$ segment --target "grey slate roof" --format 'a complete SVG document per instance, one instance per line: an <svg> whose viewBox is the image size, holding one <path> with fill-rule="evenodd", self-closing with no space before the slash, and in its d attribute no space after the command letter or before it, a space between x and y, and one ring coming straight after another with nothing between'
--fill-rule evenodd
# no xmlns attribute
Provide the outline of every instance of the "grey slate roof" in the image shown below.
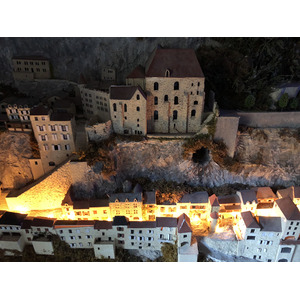
<svg viewBox="0 0 300 300"><path fill-rule="evenodd" d="M300 220L300 213L297 207L290 198L286 197L284 198L278 199L276 202L278 206L287 220Z"/></svg>
<svg viewBox="0 0 300 300"><path fill-rule="evenodd" d="M147 205L156 204L156 192L154 191L147 191L149 192L145 192L144 195L144 200L143 204L149 204Z"/></svg>
<svg viewBox="0 0 300 300"><path fill-rule="evenodd" d="M115 194L111 194L109 197L109 202L115 202L116 198L117 200L118 198L119 202L125 202L126 198L128 201L129 202L134 202L135 198L138 202L141 202L142 200L142 193L117 193Z"/></svg>
<svg viewBox="0 0 300 300"><path fill-rule="evenodd" d="M48 60L48 58L44 57L45 56L35 55L30 56L28 55L23 55L21 56L13 56L12 59L30 60Z"/></svg>
<svg viewBox="0 0 300 300"><path fill-rule="evenodd" d="M118 225L124 226L128 225L128 221L125 216L115 216L113 219L112 225L115 226L120 226Z"/></svg>
<svg viewBox="0 0 300 300"><path fill-rule="evenodd" d="M56 112L52 113L50 117L50 121L69 121L73 118L73 114L64 112Z"/></svg>
<svg viewBox="0 0 300 300"><path fill-rule="evenodd" d="M138 86L111 86L110 89L110 99L115 100L113 99L120 100L129 100L133 97L134 93L138 90L146 100L146 95L142 89Z"/></svg>
<svg viewBox="0 0 300 300"><path fill-rule="evenodd" d="M130 221L128 227L129 228L155 228L156 226L156 221Z"/></svg>
<svg viewBox="0 0 300 300"><path fill-rule="evenodd" d="M261 228L256 219L255 219L250 211L245 211L247 212L243 212L242 211L241 216L247 228Z"/></svg>
<svg viewBox="0 0 300 300"><path fill-rule="evenodd" d="M225 204L240 204L241 202L240 198L235 194L233 195L219 196L218 199L218 201L220 205Z"/></svg>
<svg viewBox="0 0 300 300"><path fill-rule="evenodd" d="M295 186L294 189L294 197L296 198L300 198L300 186Z"/></svg>
<svg viewBox="0 0 300 300"><path fill-rule="evenodd" d="M239 191L241 194L241 199L244 205L245 204L248 202L252 203L254 201L256 203L258 202L256 196L256 192L253 190L243 190Z"/></svg>
<svg viewBox="0 0 300 300"><path fill-rule="evenodd" d="M259 223L261 226L262 227L261 231L279 232L282 232L281 222L281 218L279 217L270 217L260 216L259 219Z"/></svg>
<svg viewBox="0 0 300 300"><path fill-rule="evenodd" d="M138 182L133 189L133 193L142 193L143 191L143 190L140 184Z"/></svg>
<svg viewBox="0 0 300 300"><path fill-rule="evenodd" d="M289 198L293 200L293 191L292 187L288 187L290 188L282 189L277 191L277 196L281 198L289 197Z"/></svg>
<svg viewBox="0 0 300 300"><path fill-rule="evenodd" d="M53 227L54 221L55 221L54 219L38 217L39 218L34 218L32 221L31 226L38 227Z"/></svg>
<svg viewBox="0 0 300 300"><path fill-rule="evenodd" d="M177 227L177 219L172 217L157 217L156 220L156 227Z"/></svg>
<svg viewBox="0 0 300 300"><path fill-rule="evenodd" d="M202 192L197 192L189 194L185 194L180 200L179 203L208 203L208 193L204 191L200 191Z"/></svg>
<svg viewBox="0 0 300 300"><path fill-rule="evenodd" d="M95 221L93 220L56 220L54 224L54 228L58 226L72 226L76 227L87 226L94 226Z"/></svg>
<svg viewBox="0 0 300 300"><path fill-rule="evenodd" d="M21 226L23 222L27 215L28 214L22 214L11 212L6 211L1 217L0 220L0 225L17 225Z"/></svg>
<svg viewBox="0 0 300 300"><path fill-rule="evenodd" d="M94 225L94 229L112 229L112 222L106 221L100 221L96 220Z"/></svg>
<svg viewBox="0 0 300 300"><path fill-rule="evenodd" d="M109 207L109 200L107 199L92 199L90 200L89 201L89 206L92 207Z"/></svg>
<svg viewBox="0 0 300 300"><path fill-rule="evenodd" d="M29 98L12 96L10 97L5 98L0 102L6 103L12 105L16 104L17 106L22 105L26 105L31 108L32 107L40 102L40 100L36 98Z"/></svg>
<svg viewBox="0 0 300 300"><path fill-rule="evenodd" d="M47 115L49 114L49 110L46 106L40 105L39 106L33 107L30 111L30 115Z"/></svg>
<svg viewBox="0 0 300 300"><path fill-rule="evenodd" d="M165 77L165 72L168 68L170 71L170 77L184 78L187 77L204 77L203 73L195 53L194 49L167 49L157 48L147 64L146 71L146 77Z"/></svg>

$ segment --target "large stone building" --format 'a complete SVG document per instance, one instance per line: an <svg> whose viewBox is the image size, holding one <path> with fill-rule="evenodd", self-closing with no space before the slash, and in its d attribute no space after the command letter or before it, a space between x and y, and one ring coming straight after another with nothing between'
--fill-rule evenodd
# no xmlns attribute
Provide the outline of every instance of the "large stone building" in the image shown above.
<svg viewBox="0 0 300 300"><path fill-rule="evenodd" d="M193 49L165 49L158 47L152 54L146 64L145 68L139 66L126 78L126 85L138 85L145 90L147 97L147 133L195 133L200 130L204 105L204 83L205 79L202 70Z"/></svg>
<svg viewBox="0 0 300 300"><path fill-rule="evenodd" d="M53 113L51 110L44 106L37 106L30 111L30 118L35 137L38 143L44 173L47 173L59 164L67 160L75 150L75 124L74 115L67 113Z"/></svg>
<svg viewBox="0 0 300 300"><path fill-rule="evenodd" d="M15 80L24 80L45 79L50 79L51 77L50 63L48 59L44 57L40 56L15 56L12 58L13 70L13 76Z"/></svg>

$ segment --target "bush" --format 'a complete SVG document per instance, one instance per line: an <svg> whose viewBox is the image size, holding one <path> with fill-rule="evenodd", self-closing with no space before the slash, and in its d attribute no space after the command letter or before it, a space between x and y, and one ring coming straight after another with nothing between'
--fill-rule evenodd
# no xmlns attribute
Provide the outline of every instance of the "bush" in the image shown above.
<svg viewBox="0 0 300 300"><path fill-rule="evenodd" d="M254 107L255 103L255 97L252 95L248 95L245 100L244 104L245 108L249 110L253 107Z"/></svg>
<svg viewBox="0 0 300 300"><path fill-rule="evenodd" d="M284 93L280 98L278 101L278 105L280 109L281 107L281 110L287 107L289 99L289 97L287 93Z"/></svg>
<svg viewBox="0 0 300 300"><path fill-rule="evenodd" d="M178 260L177 243L173 244L169 243L163 243L163 244L161 248L162 255L164 263L165 262L177 262Z"/></svg>

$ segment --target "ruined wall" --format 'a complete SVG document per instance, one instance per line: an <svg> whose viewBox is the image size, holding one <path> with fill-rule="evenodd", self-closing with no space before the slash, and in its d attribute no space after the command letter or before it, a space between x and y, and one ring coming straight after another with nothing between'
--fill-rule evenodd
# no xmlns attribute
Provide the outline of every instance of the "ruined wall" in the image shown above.
<svg viewBox="0 0 300 300"><path fill-rule="evenodd" d="M97 142L108 138L112 133L112 126L111 121L109 121L105 123L100 123L89 126L86 126L85 129L88 136L89 141L93 141Z"/></svg>
<svg viewBox="0 0 300 300"><path fill-rule="evenodd" d="M72 181L69 166L69 162L61 167L53 171L49 176L40 178L34 185L30 185L29 188L25 188L20 190L22 193L18 195L18 191L15 191L8 195L6 198L7 205L10 211L15 211L38 210L59 208L70 186Z"/></svg>

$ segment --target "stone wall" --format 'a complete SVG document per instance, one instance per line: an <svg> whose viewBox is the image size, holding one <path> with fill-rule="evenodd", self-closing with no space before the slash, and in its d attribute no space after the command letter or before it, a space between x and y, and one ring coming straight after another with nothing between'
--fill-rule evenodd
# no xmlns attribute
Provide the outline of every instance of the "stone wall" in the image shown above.
<svg viewBox="0 0 300 300"><path fill-rule="evenodd" d="M111 121L107 121L106 123L100 123L85 127L85 130L87 134L89 141L93 141L98 142L105 139L109 138L113 131L112 129L112 125Z"/></svg>
<svg viewBox="0 0 300 300"><path fill-rule="evenodd" d="M147 110L148 132L155 133L155 132L162 133L180 133L195 132L199 131L201 125L204 102L204 78L179 78L165 77L161 78L155 77L146 78L146 89L148 93L147 100ZM179 89L174 91L174 83L179 81ZM158 119L154 121L154 112L158 111ZM154 83L158 82L158 90L154 90ZM174 120L173 115L174 111L177 111L177 119ZM174 98L178 96L178 104L175 104ZM195 116L191 116L192 109L195 110ZM158 99L156 105L153 98L157 97ZM165 96L167 96L169 100L165 101Z"/></svg>
<svg viewBox="0 0 300 300"><path fill-rule="evenodd" d="M35 182L19 190L16 190L7 195L6 199L7 205L10 211L20 211L35 210L52 209L59 208L72 182L72 180L69 167L69 163L68 163L56 169L49 175L45 175Z"/></svg>

